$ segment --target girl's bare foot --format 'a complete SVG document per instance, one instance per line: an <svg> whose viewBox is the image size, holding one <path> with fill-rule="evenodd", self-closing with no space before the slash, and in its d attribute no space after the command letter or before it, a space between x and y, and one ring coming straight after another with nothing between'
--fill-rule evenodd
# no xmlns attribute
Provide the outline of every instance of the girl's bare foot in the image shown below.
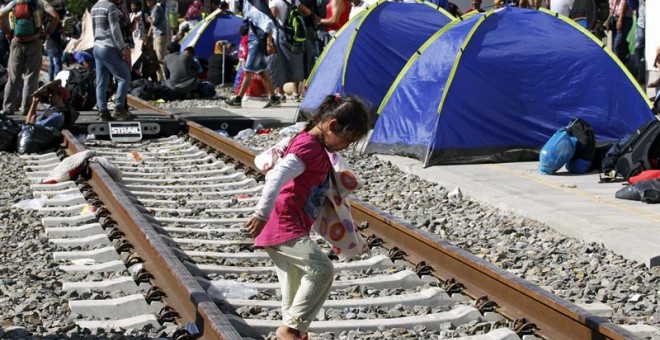
<svg viewBox="0 0 660 340"><path fill-rule="evenodd" d="M282 325L276 331L276 335L278 340L301 340L300 333L298 330Z"/></svg>

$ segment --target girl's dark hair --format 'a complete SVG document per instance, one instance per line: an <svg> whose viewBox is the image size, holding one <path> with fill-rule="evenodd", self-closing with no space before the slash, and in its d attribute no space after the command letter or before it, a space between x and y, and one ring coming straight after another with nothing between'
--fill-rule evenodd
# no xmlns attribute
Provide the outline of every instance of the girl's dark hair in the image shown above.
<svg viewBox="0 0 660 340"><path fill-rule="evenodd" d="M356 141L357 141L366 135L370 128L370 108L365 102L356 96L335 94L326 96L320 105L313 113L310 119L305 126L305 131L309 131L318 124L333 118L339 123L333 132Z"/></svg>
<svg viewBox="0 0 660 340"><path fill-rule="evenodd" d="M247 24L242 24L239 30L239 34L242 36L247 35L249 32L249 25Z"/></svg>

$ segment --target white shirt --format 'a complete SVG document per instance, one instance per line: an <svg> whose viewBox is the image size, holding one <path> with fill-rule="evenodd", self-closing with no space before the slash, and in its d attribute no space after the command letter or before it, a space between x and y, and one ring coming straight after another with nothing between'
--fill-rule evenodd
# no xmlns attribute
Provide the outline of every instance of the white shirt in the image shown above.
<svg viewBox="0 0 660 340"><path fill-rule="evenodd" d="M569 16L570 10L572 7L574 0L551 0L550 5L550 10L556 12L565 16Z"/></svg>
<svg viewBox="0 0 660 340"><path fill-rule="evenodd" d="M262 195L255 209L255 215L262 220L268 220L268 219L273 208L277 197L283 185L290 181L301 174L305 171L305 164L297 157L293 154L287 154L284 158L280 159L271 170L268 171L265 177L266 182L262 191Z"/></svg>
<svg viewBox="0 0 660 340"><path fill-rule="evenodd" d="M368 6L367 2L363 1L361 1L359 5L351 5L351 9L350 11L349 18L353 18L356 14L363 10Z"/></svg>
<svg viewBox="0 0 660 340"><path fill-rule="evenodd" d="M279 14L275 17L280 25L284 26L284 25L286 18L288 5L282 0L269 0L269 8L277 8ZM300 1L296 0L288 0L286 1L293 5L298 6Z"/></svg>

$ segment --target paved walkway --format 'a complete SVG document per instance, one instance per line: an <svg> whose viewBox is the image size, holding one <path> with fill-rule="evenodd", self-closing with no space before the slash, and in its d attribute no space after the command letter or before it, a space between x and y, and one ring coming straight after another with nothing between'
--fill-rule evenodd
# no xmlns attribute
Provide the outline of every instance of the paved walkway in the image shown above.
<svg viewBox="0 0 660 340"><path fill-rule="evenodd" d="M589 242L601 243L607 248L629 259L638 261L650 266L660 265L660 205L651 205L635 201L620 200L613 197L615 192L622 187L622 183L599 183L598 174L570 175L564 172L554 176L542 175L536 170L537 162L526 162L470 165L434 166L424 169L418 160L395 156L377 156L390 161L403 171L415 174L426 180L438 183L451 190L457 187L466 195L506 211L539 221L564 234ZM282 124L293 123L297 108L294 103L286 103L282 107L270 109L229 108L232 112L257 119L277 120Z"/></svg>

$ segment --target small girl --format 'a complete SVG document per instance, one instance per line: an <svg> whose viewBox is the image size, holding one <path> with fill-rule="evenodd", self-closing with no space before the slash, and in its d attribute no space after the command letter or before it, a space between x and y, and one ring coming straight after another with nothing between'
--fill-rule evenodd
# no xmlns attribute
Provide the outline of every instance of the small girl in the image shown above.
<svg viewBox="0 0 660 340"><path fill-rule="evenodd" d="M344 150L365 136L370 128L369 111L364 102L352 95L342 96L338 95L327 95L301 133L294 137L279 161L266 175L266 183L255 212L246 224L246 229L255 239L254 246L263 248L274 262L282 293L282 313L283 323L276 331L277 339L292 340L304 338L311 322L320 310L331 289L334 273L332 262L309 235L313 223L320 211L330 185L332 165L326 151L333 152Z"/></svg>

